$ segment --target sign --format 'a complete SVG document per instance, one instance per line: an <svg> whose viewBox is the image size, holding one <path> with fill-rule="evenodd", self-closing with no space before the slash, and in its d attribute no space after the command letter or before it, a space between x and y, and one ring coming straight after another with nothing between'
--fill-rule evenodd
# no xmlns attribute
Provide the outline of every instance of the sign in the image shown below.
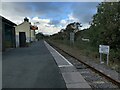
<svg viewBox="0 0 120 90"><path fill-rule="evenodd" d="M99 45L99 49L100 57L100 63L102 64L103 63L102 60L102 53L105 54L107 54L107 66L109 62L109 51L110 47L106 45Z"/></svg>
<svg viewBox="0 0 120 90"><path fill-rule="evenodd" d="M72 31L70 34L70 41L74 41L74 33Z"/></svg>
<svg viewBox="0 0 120 90"><path fill-rule="evenodd" d="M108 54L109 54L109 51L110 47L106 45L99 45L99 53Z"/></svg>
<svg viewBox="0 0 120 90"><path fill-rule="evenodd" d="M30 26L30 29L33 30L38 30L38 27L36 26Z"/></svg>

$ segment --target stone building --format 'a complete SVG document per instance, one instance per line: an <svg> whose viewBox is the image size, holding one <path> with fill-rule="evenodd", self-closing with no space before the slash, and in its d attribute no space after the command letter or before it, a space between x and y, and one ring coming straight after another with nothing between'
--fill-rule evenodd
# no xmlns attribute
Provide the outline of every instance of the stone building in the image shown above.
<svg viewBox="0 0 120 90"><path fill-rule="evenodd" d="M32 27L31 23L30 23L28 18L24 18L24 22L15 27L16 35L16 47L21 46L19 47L23 47L27 44L25 43L29 43L35 41L35 30L32 30L31 25Z"/></svg>

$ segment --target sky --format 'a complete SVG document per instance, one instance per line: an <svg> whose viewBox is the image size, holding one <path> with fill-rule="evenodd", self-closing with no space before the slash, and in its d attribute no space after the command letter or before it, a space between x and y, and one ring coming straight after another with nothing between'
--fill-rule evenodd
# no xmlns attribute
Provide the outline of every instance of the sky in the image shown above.
<svg viewBox="0 0 120 90"><path fill-rule="evenodd" d="M89 24L92 20L93 15L96 14L97 10L97 5L98 7L99 2L2 2L2 7L0 11L0 15L1 15L6 18L17 24L17 25L23 22L25 17L28 17L31 23L38 26L38 32L42 32L44 34L51 35L58 32L62 29L65 29L66 25L68 25L70 23L76 22L80 22L82 25L81 30L89 27L90 26Z"/></svg>

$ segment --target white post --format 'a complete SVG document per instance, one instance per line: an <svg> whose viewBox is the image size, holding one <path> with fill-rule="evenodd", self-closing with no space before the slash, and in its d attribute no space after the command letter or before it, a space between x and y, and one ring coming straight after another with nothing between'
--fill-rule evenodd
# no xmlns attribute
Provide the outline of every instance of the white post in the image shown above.
<svg viewBox="0 0 120 90"><path fill-rule="evenodd" d="M107 54L107 66L109 63L109 54Z"/></svg>
<svg viewBox="0 0 120 90"><path fill-rule="evenodd" d="M102 53L100 53L100 65L102 62Z"/></svg>
<svg viewBox="0 0 120 90"><path fill-rule="evenodd" d="M73 45L74 43L74 32L70 32L70 45Z"/></svg>

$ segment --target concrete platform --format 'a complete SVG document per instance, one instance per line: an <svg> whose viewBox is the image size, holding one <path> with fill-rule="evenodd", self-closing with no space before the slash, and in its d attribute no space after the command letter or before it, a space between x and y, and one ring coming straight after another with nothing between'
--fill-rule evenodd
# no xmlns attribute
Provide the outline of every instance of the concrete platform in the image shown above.
<svg viewBox="0 0 120 90"><path fill-rule="evenodd" d="M24 90L28 90L32 88L32 90L36 90L37 87L39 90L43 89L41 88L66 88L66 84L54 59L50 52L48 50L43 41L38 41L40 42L36 42L32 43L29 47L20 48L16 48L8 51L3 54L2 65L2 88L28 88ZM18 90L20 89L16 89L14 90ZM40 87L41 89L39 89Z"/></svg>
<svg viewBox="0 0 120 90"><path fill-rule="evenodd" d="M57 64L61 71L63 77L65 81L66 85L68 89L71 88L92 88L90 86L85 80L82 76L72 64L59 53L46 42L44 41L45 44L48 49L54 58Z"/></svg>

